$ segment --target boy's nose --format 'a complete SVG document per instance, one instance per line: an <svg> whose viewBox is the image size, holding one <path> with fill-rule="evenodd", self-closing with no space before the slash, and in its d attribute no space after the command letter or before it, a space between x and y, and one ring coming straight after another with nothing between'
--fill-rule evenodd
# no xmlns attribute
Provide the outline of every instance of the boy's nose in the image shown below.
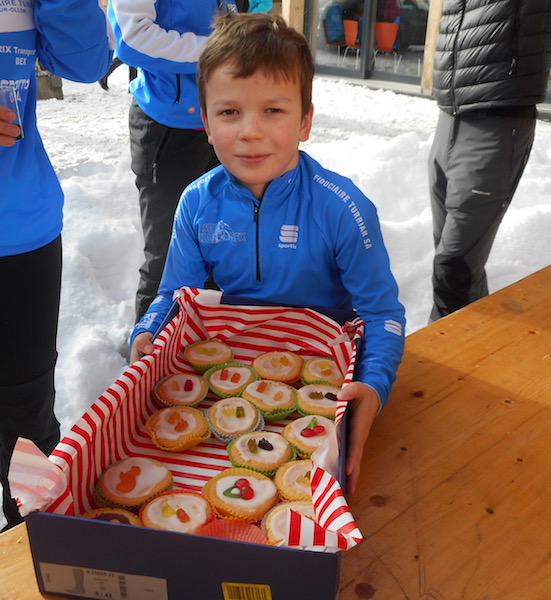
<svg viewBox="0 0 551 600"><path fill-rule="evenodd" d="M242 122L241 133L242 138L257 138L261 136L261 127L259 119L256 115L245 116Z"/></svg>

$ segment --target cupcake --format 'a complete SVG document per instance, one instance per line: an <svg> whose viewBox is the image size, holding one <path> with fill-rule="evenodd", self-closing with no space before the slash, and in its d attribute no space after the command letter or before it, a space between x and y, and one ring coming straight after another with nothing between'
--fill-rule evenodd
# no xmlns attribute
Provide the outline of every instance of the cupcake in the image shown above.
<svg viewBox="0 0 551 600"><path fill-rule="evenodd" d="M303 416L308 415L320 415L331 419L335 419L337 404L337 394L340 388L331 385L320 383L312 383L304 386L297 391L296 398L297 409Z"/></svg>
<svg viewBox="0 0 551 600"><path fill-rule="evenodd" d="M278 494L276 486L270 478L253 470L238 468L229 468L207 481L203 488L202 493L211 504L220 517L253 523L261 520L268 510L278 502Z"/></svg>
<svg viewBox="0 0 551 600"><path fill-rule="evenodd" d="M104 507L91 510L83 514L82 517L97 520L105 521L113 523L132 525L136 526L140 526L141 522L137 515L125 509L110 507Z"/></svg>
<svg viewBox="0 0 551 600"><path fill-rule="evenodd" d="M296 389L284 383L262 379L249 383L242 393L242 397L247 399L261 411L266 421L277 421L285 418L295 410L296 406L295 398L296 396Z"/></svg>
<svg viewBox="0 0 551 600"><path fill-rule="evenodd" d="M145 429L157 447L163 450L174 452L182 452L195 446L210 437L210 430L207 422L202 412L196 408L181 406L176 406L172 408L164 408L152 414L145 423Z"/></svg>
<svg viewBox="0 0 551 600"><path fill-rule="evenodd" d="M325 443L335 432L335 426L334 422L322 416L306 416L297 419L288 424L283 430L282 434L294 447L298 455L303 458L308 458L316 450Z"/></svg>
<svg viewBox="0 0 551 600"><path fill-rule="evenodd" d="M312 495L311 488L311 473L313 465L311 459L303 459L288 462L279 467L273 479L280 494L281 498L288 501L311 500Z"/></svg>
<svg viewBox="0 0 551 600"><path fill-rule="evenodd" d="M207 419L211 430L215 437L224 443L227 444L240 435L264 428L264 418L258 409L246 399L238 397L230 397L218 401L208 410Z"/></svg>
<svg viewBox="0 0 551 600"><path fill-rule="evenodd" d="M268 540L260 527L256 524L227 519L216 519L201 527L197 532L199 535L221 539L268 545Z"/></svg>
<svg viewBox="0 0 551 600"><path fill-rule="evenodd" d="M341 387L344 379L334 359L327 357L315 357L305 361L301 373L301 380L305 385L313 383L325 383L339 387Z"/></svg>
<svg viewBox="0 0 551 600"><path fill-rule="evenodd" d="M233 350L226 344L216 340L207 340L194 343L186 347L184 351L184 358L200 373L204 373L210 368L214 366L232 361L233 357Z"/></svg>
<svg viewBox="0 0 551 600"><path fill-rule="evenodd" d="M278 433L265 431L261 431L252 433L245 434L232 441L228 447L228 454L231 462L234 467L240 467L249 468L262 473L270 477L274 475L278 467L294 458L294 452L289 442Z"/></svg>
<svg viewBox="0 0 551 600"><path fill-rule="evenodd" d="M153 395L157 402L165 406L195 406L201 402L208 391L208 387L202 376L193 374L181 373L176 373L165 377L158 382L153 391Z"/></svg>
<svg viewBox="0 0 551 600"><path fill-rule="evenodd" d="M261 378L291 384L299 380L303 363L303 359L298 355L289 351L272 351L259 355L253 362L253 367L257 372Z"/></svg>
<svg viewBox="0 0 551 600"><path fill-rule="evenodd" d="M143 505L139 514L142 524L147 527L183 533L196 533L198 529L211 521L215 516L213 509L205 497L197 493L179 489L169 491L158 495Z"/></svg>
<svg viewBox="0 0 551 600"><path fill-rule="evenodd" d="M148 500L154 496L172 487L173 481L172 475L168 468L158 461L144 457L131 457L116 462L108 466L102 473L96 486L95 494L99 504L103 506L111 506L133 510L137 510Z"/></svg>
<svg viewBox="0 0 551 600"><path fill-rule="evenodd" d="M313 506L310 501L294 501L279 504L270 510L265 516L262 521L262 528L267 537L270 544L275 545L279 544L285 540L287 534L289 513L291 510L311 519L315 521L315 515Z"/></svg>
<svg viewBox="0 0 551 600"><path fill-rule="evenodd" d="M240 363L224 363L226 364L213 367L204 373L204 377L213 393L222 398L236 396L240 396L244 388L250 383L258 378L257 374L250 366Z"/></svg>

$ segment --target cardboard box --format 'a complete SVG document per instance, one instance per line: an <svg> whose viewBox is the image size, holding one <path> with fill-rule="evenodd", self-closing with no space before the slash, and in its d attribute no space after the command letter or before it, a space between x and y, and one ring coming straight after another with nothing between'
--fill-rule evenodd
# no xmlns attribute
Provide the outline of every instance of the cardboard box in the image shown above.
<svg viewBox="0 0 551 600"><path fill-rule="evenodd" d="M299 542L297 547L273 547L97 521L76 516L94 507L93 489L103 468L124 456L147 455L165 463L173 472L175 485L200 490L207 479L230 465L224 446L212 438L183 454L158 451L142 428L148 416L158 408L151 398L151 389L160 378L172 372L191 369L181 357L181 348L197 340L217 337L233 346L236 361L249 362L261 352L285 348L307 355L331 354L346 374L345 383L352 380L357 344L363 332L363 323L347 311L341 327L333 318L342 319L344 313L331 311L331 318L315 310L243 304L243 300L185 287L178 300L181 309L156 338L156 352L130 366L75 425L49 458L67 475L68 486L44 512L32 512L26 518L34 564L40 591L76 598L122 600L290 600L294 598L336 599L339 580L339 550L351 547L362 540L338 482L345 457L346 404L338 402L337 417L339 436L336 455L329 453L316 460L313 472L313 500L319 523L298 519ZM269 424L266 429L280 431L282 424ZM216 400L206 398L207 406Z"/></svg>

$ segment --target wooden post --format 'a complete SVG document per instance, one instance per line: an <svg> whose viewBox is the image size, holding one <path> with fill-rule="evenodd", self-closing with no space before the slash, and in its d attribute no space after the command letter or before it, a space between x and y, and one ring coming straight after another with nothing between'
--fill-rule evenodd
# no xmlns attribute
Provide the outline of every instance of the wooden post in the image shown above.
<svg viewBox="0 0 551 600"><path fill-rule="evenodd" d="M281 13L286 22L295 29L300 32L304 32L304 0L282 0L281 7Z"/></svg>
<svg viewBox="0 0 551 600"><path fill-rule="evenodd" d="M421 94L431 96L432 94L434 61L436 41L439 31L439 25L442 12L442 4L443 0L431 0L430 5L426 31L425 46L423 64L421 79Z"/></svg>

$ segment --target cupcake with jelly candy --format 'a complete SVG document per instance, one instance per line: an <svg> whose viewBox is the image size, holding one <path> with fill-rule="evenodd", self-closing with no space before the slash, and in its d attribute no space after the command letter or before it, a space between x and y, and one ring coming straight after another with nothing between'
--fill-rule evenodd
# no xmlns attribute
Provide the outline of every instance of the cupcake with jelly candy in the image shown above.
<svg viewBox="0 0 551 600"><path fill-rule="evenodd" d="M219 400L208 409L207 418L211 430L215 437L224 443L227 444L237 437L246 433L262 429L264 426L264 419L260 411L246 399L239 397L231 397Z"/></svg>
<svg viewBox="0 0 551 600"><path fill-rule="evenodd" d="M258 374L249 366L242 363L224 363L226 364L213 367L204 373L204 377L213 393L222 398L226 398L234 396L240 396L245 387L250 383L258 378Z"/></svg>
<svg viewBox="0 0 551 600"><path fill-rule="evenodd" d="M285 539L287 535L289 514L291 510L304 516L315 522L315 515L313 506L311 501L295 501L281 503L270 510L263 519L261 524L270 544L275 545L281 544Z"/></svg>
<svg viewBox="0 0 551 600"><path fill-rule="evenodd" d="M297 419L288 424L283 430L282 434L294 447L298 455L302 458L308 458L320 447L327 442L330 437L335 434L335 425L333 421L322 416L306 416Z"/></svg>
<svg viewBox="0 0 551 600"><path fill-rule="evenodd" d="M334 420L336 415L337 401L337 394L340 388L331 385L319 383L315 383L306 385L297 390L296 399L297 408L301 415L320 415Z"/></svg>
<svg viewBox="0 0 551 600"><path fill-rule="evenodd" d="M248 384L242 393L242 397L247 399L261 411L266 421L278 421L290 415L296 409L296 390L290 385L280 382L261 379Z"/></svg>
<svg viewBox="0 0 551 600"><path fill-rule="evenodd" d="M233 350L226 344L217 340L207 340L194 343L186 347L184 351L184 358L200 373L204 373L211 367L232 361L233 357Z"/></svg>
<svg viewBox="0 0 551 600"><path fill-rule="evenodd" d="M142 524L147 527L183 533L195 533L200 528L215 518L214 510L204 496L194 492L177 489L160 494L143 505L139 514Z"/></svg>
<svg viewBox="0 0 551 600"><path fill-rule="evenodd" d="M303 363L303 359L298 354L288 351L272 351L259 355L253 362L253 367L259 374L261 378L291 384L299 380Z"/></svg>
<svg viewBox="0 0 551 600"><path fill-rule="evenodd" d="M312 496L311 487L311 474L313 466L311 459L302 459L288 462L279 467L274 477L274 481L282 499L289 501L306 500L310 500Z"/></svg>
<svg viewBox="0 0 551 600"><path fill-rule="evenodd" d="M176 373L165 377L158 382L154 388L153 392L153 396L159 404L166 406L195 406L200 403L208 392L208 387L202 376L194 374L180 373Z"/></svg>
<svg viewBox="0 0 551 600"><path fill-rule="evenodd" d="M234 467L243 467L253 469L270 477L274 475L278 467L294 458L295 454L289 442L278 433L266 431L260 431L243 435L231 442L227 449L230 460Z"/></svg>
<svg viewBox="0 0 551 600"><path fill-rule="evenodd" d="M173 479L170 470L160 462L146 457L130 457L109 465L102 473L95 489L96 499L101 506L112 506L137 511L148 500L158 494L171 488L173 484Z"/></svg>
<svg viewBox="0 0 551 600"><path fill-rule="evenodd" d="M121 524L140 526L141 522L137 515L125 509L110 507L104 507L100 508L94 509L83 514L82 517L91 519L104 521Z"/></svg>
<svg viewBox="0 0 551 600"><path fill-rule="evenodd" d="M180 406L176 406L172 408L165 408L155 412L146 421L145 428L155 445L160 449L175 452L182 452L195 446L210 437L210 429L202 412L196 408Z"/></svg>
<svg viewBox="0 0 551 600"><path fill-rule="evenodd" d="M202 493L214 508L215 512L221 517L253 523L261 520L268 510L277 504L279 498L276 486L270 478L260 473L250 469L234 468L229 468L207 481L203 488Z"/></svg>
<svg viewBox="0 0 551 600"><path fill-rule="evenodd" d="M334 359L327 357L315 357L305 361L301 373L301 380L305 385L313 383L326 383L334 386L341 387L343 383L344 379Z"/></svg>

